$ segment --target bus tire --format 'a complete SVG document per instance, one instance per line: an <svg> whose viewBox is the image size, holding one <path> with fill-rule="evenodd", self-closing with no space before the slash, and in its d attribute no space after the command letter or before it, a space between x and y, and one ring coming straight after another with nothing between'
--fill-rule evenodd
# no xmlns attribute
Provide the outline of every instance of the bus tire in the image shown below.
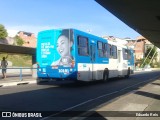
<svg viewBox="0 0 160 120"><path fill-rule="evenodd" d="M107 69L105 69L103 73L103 81L106 82L108 81L109 75L109 70Z"/></svg>
<svg viewBox="0 0 160 120"><path fill-rule="evenodd" d="M37 78L36 81L39 86L41 83L48 82L50 80L45 80L42 78Z"/></svg>
<svg viewBox="0 0 160 120"><path fill-rule="evenodd" d="M41 78L37 78L36 80L37 84L40 84L41 82Z"/></svg>
<svg viewBox="0 0 160 120"><path fill-rule="evenodd" d="M130 76L130 68L129 66L127 73L127 75L125 75L125 78L129 78Z"/></svg>

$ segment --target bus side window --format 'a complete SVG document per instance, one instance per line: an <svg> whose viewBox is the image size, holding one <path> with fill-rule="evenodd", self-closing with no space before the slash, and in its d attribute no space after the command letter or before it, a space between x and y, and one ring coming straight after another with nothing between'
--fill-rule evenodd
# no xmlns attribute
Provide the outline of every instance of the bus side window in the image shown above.
<svg viewBox="0 0 160 120"><path fill-rule="evenodd" d="M103 57L103 43L98 41L97 45L98 51L98 55L99 57Z"/></svg>
<svg viewBox="0 0 160 120"><path fill-rule="evenodd" d="M78 36L78 54L82 56L88 56L89 54L88 40L88 38L80 36Z"/></svg>
<svg viewBox="0 0 160 120"><path fill-rule="evenodd" d="M117 59L117 47L113 45L112 46L112 55L114 59Z"/></svg>
<svg viewBox="0 0 160 120"><path fill-rule="evenodd" d="M123 48L123 59L126 60L128 59L128 50Z"/></svg>
<svg viewBox="0 0 160 120"><path fill-rule="evenodd" d="M112 56L111 50L111 46L112 45L108 44L108 48L107 49L108 53L108 57L111 58Z"/></svg>
<svg viewBox="0 0 160 120"><path fill-rule="evenodd" d="M129 50L127 50L127 58L128 60L131 59L131 51Z"/></svg>
<svg viewBox="0 0 160 120"><path fill-rule="evenodd" d="M108 54L108 44L106 42L104 45L104 51L103 49L104 53L104 57L106 58L109 57Z"/></svg>

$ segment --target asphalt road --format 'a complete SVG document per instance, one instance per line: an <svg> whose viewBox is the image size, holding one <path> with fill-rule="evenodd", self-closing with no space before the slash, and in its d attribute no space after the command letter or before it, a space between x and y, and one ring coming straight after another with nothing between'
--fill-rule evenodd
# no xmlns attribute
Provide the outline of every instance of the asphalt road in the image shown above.
<svg viewBox="0 0 160 120"><path fill-rule="evenodd" d="M160 77L160 71L151 71L153 72L137 73L133 75L128 79L121 78L120 80L119 78L111 79L105 83L101 81L88 83L76 83L69 81L54 81L46 83L39 85L34 84L17 86L9 87L4 87L0 88L0 111L36 111L34 112L41 111L49 111L47 115L51 115L54 116L56 112L57 113L61 112L62 111L72 111L70 110L77 111L85 111L93 109L107 102L111 102L126 94L138 89L148 83L155 80L156 78Z"/></svg>

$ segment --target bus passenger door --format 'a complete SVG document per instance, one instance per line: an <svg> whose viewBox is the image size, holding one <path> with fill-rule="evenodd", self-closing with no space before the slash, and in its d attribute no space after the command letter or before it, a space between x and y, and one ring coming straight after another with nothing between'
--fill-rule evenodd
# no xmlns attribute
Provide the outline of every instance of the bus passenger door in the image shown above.
<svg viewBox="0 0 160 120"><path fill-rule="evenodd" d="M90 80L94 80L95 79L96 71L94 67L94 65L96 57L96 45L92 43L90 46L90 59L91 63L90 68Z"/></svg>

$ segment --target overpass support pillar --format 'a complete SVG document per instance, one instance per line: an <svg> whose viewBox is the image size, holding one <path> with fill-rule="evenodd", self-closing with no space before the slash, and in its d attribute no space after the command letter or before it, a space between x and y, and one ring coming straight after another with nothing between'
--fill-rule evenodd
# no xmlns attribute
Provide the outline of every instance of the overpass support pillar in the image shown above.
<svg viewBox="0 0 160 120"><path fill-rule="evenodd" d="M32 65L36 63L36 55L32 55Z"/></svg>
<svg viewBox="0 0 160 120"><path fill-rule="evenodd" d="M37 78L37 66L36 61L37 63L36 59L36 55L32 55L32 76L33 78Z"/></svg>

